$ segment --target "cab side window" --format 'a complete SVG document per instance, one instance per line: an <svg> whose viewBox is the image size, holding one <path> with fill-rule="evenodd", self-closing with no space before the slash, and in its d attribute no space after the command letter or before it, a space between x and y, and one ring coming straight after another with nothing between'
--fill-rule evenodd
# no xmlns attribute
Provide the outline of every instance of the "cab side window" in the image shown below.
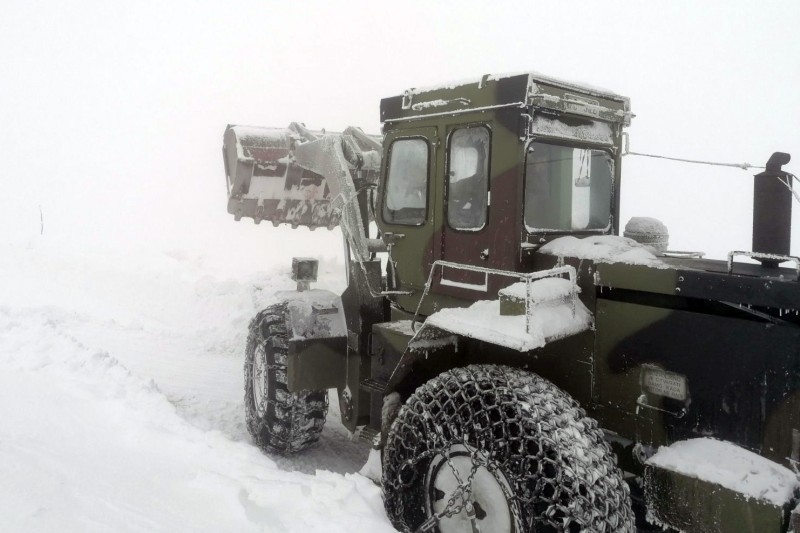
<svg viewBox="0 0 800 533"><path fill-rule="evenodd" d="M427 205L429 147L427 141L421 138L396 139L390 147L383 212L383 220L390 224L413 225L421 225L426 221Z"/></svg>
<svg viewBox="0 0 800 533"><path fill-rule="evenodd" d="M529 232L548 231L605 230L611 224L614 172L612 156L604 150L558 145L535 141L529 146L525 166L525 224Z"/></svg>
<svg viewBox="0 0 800 533"><path fill-rule="evenodd" d="M447 223L454 229L472 231L479 230L485 226L487 218L489 174L489 158L490 136L489 130L483 126L458 129L451 135L448 154L447 197Z"/></svg>

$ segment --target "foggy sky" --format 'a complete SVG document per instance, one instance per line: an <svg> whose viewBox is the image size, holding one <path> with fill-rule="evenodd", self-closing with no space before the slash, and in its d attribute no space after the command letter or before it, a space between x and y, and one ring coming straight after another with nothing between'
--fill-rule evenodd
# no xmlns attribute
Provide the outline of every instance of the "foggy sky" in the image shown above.
<svg viewBox="0 0 800 533"><path fill-rule="evenodd" d="M763 164L774 150L795 152L788 169L800 175L800 104L796 95L800 80L800 4L795 0L764 2L473 2L155 2L36 2L4 1L0 25L0 242L48 240L83 248L149 246L253 250L252 260L288 262L291 255L337 255L341 246L337 232L280 229L246 220L236 223L227 213L221 149L222 134L227 123L283 127L294 121L335 131L352 124L377 134L379 99L413 87L496 73L531 70L605 87L630 97L635 117L629 131L632 150L697 159ZM622 225L632 216L655 216L668 224L673 249L704 250L718 257L733 249L750 249L753 173L627 157L623 164ZM800 255L800 205L794 204L792 252ZM45 218L45 236L39 237L39 205Z"/></svg>

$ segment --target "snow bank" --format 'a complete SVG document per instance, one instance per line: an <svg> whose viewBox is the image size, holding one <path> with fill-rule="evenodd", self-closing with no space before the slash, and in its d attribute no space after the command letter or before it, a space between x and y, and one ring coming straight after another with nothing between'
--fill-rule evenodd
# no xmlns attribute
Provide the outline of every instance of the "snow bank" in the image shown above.
<svg viewBox="0 0 800 533"><path fill-rule="evenodd" d="M300 459L272 459L251 445L244 429L242 402L242 351L248 322L254 312L270 302L275 290L293 287L287 270L241 272L239 264L226 267L224 261L184 252L139 251L129 254L89 252L52 246L24 247L0 247L0 421L0 514L3 528L14 531L189 531L354 532L393 531L384 514L379 488L361 475L315 471L315 465L338 469L354 460L342 427L326 428L325 442ZM351 472L363 463L365 452Z"/></svg>
<svg viewBox="0 0 800 533"><path fill-rule="evenodd" d="M90 350L72 338L56 314L45 312L15 312L0 309L0 357L4 370L0 379L0 473L5 481L0 487L0 512L12 530L62 531L263 531L392 531L384 517L379 489L365 478L320 472L314 477L278 469L274 463L250 445L232 441L218 432L201 431L184 420L153 383L134 377L107 353Z"/></svg>
<svg viewBox="0 0 800 533"><path fill-rule="evenodd" d="M730 443L708 438L699 438L675 443L668 447L661 447L655 455L648 459L647 463L656 466L681 473L690 477L717 484L740 493L748 497L767 501L778 506L786 505L800 487L798 476L790 470L763 457Z"/></svg>
<svg viewBox="0 0 800 533"><path fill-rule="evenodd" d="M541 252L560 257L574 257L604 263L623 263L633 265L643 265L658 268L669 268L666 264L661 261L643 246L630 239L612 235L604 235L581 238L570 236L562 237L554 240L540 248Z"/></svg>

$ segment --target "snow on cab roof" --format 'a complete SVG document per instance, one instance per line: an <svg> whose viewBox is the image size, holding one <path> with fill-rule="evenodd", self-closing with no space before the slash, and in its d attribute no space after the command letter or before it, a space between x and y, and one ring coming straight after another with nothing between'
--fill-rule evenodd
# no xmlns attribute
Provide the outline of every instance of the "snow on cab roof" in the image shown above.
<svg viewBox="0 0 800 533"><path fill-rule="evenodd" d="M436 91L448 90L467 85L476 84L480 86L488 81L497 81L509 78L524 76L528 76L528 85L537 82L545 83L566 89L578 90L585 93L614 100L627 100L627 98L613 91L583 82L557 78L534 71L524 71L498 74L486 74L477 78L471 78L452 81L441 84L412 88L407 90L405 94L418 95Z"/></svg>

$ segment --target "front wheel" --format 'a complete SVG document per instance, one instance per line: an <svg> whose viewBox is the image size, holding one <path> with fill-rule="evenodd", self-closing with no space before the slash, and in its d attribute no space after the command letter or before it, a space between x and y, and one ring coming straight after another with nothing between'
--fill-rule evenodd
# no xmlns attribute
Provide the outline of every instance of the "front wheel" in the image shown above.
<svg viewBox="0 0 800 533"><path fill-rule="evenodd" d="M601 431L572 398L549 382L534 374L502 366L475 365L448 371L424 384L406 402L391 427L384 452L384 501L387 512L394 525L404 531L436 531L443 533L470 531L490 531L498 533L555 532L596 532L633 533L635 529L628 488Z"/></svg>
<svg viewBox="0 0 800 533"><path fill-rule="evenodd" d="M264 450L287 454L301 451L317 441L322 431L326 419L328 404L327 390L306 390L290 393L287 382L288 344L286 304L278 304L264 309L251 322L247 344L244 371L245 397L244 401L247 427L256 444Z"/></svg>

